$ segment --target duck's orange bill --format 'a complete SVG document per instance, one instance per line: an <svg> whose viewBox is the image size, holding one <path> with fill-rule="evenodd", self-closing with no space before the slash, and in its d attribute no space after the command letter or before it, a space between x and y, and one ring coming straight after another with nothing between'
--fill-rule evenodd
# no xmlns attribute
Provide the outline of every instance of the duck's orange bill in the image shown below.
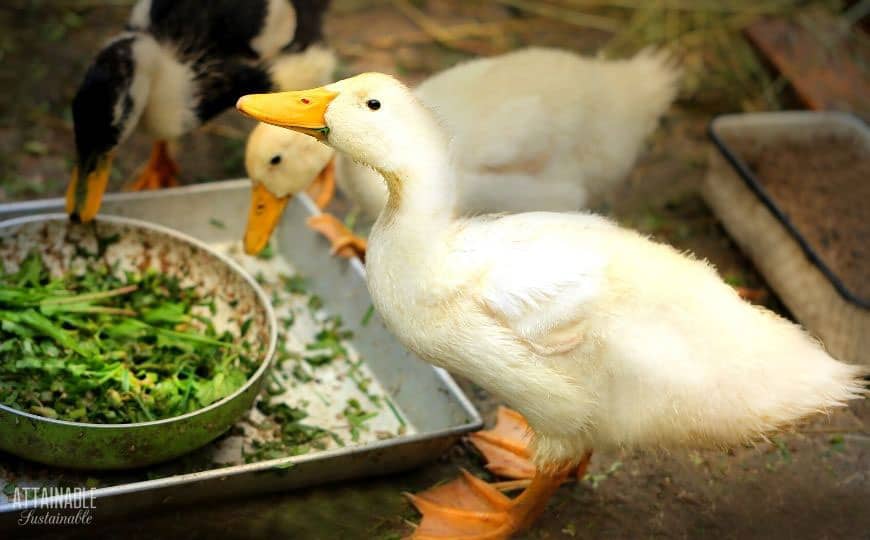
<svg viewBox="0 0 870 540"><path fill-rule="evenodd" d="M73 221L88 222L94 219L100 209L102 198L107 186L111 169L112 155L108 154L98 159L95 169L89 173L84 180L80 177L78 167L74 167L66 193L66 210Z"/></svg>
<svg viewBox="0 0 870 540"><path fill-rule="evenodd" d="M278 223L291 196L278 197L273 194L261 183L254 182L252 192L252 198L244 240L244 247L246 254L255 255L259 253L266 247L273 232Z"/></svg>
<svg viewBox="0 0 870 540"><path fill-rule="evenodd" d="M328 105L339 94L322 87L313 89L300 91L281 92L268 94L254 94L242 96L237 102L236 106L238 110L262 122L291 129L314 137L320 140L325 140L329 131L324 118Z"/></svg>

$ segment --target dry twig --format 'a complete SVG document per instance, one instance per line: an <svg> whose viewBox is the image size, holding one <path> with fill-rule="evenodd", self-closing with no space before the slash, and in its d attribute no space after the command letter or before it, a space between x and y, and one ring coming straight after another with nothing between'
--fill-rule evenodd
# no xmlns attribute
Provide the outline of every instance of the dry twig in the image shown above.
<svg viewBox="0 0 870 540"><path fill-rule="evenodd" d="M578 12L574 9L565 9L549 3L530 0L496 0L500 3L514 7L540 16L557 20L576 26L609 32L615 32L622 26L622 22L616 19L592 14Z"/></svg>

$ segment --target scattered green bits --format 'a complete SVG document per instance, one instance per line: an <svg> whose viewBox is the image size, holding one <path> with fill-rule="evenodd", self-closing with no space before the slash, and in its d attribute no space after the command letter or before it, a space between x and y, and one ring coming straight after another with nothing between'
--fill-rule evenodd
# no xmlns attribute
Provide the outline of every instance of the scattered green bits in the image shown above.
<svg viewBox="0 0 870 540"><path fill-rule="evenodd" d="M271 242L266 244L266 245L257 256L260 260L270 260L274 258L275 254L274 250L273 250Z"/></svg>
<svg viewBox="0 0 870 540"><path fill-rule="evenodd" d="M316 334L314 341L306 345L306 350L315 354L305 356L305 361L313 366L318 366L330 363L336 359L347 359L348 355L347 351L341 341L353 338L353 331L342 329L342 321L340 317L336 316L332 316L325 320L323 329Z"/></svg>
<svg viewBox="0 0 870 540"><path fill-rule="evenodd" d="M325 449L330 438L340 445L344 444L337 434L322 428L306 424L302 422L309 414L303 409L290 406L284 403L271 404L261 399L256 406L267 418L267 422L274 423L279 429L278 437L272 440L254 442L252 450L245 453L245 459L247 463L304 454L313 449Z"/></svg>
<svg viewBox="0 0 870 540"><path fill-rule="evenodd" d="M362 326L367 326L369 323L374 313L374 306L370 304L362 318L361 323Z"/></svg>
<svg viewBox="0 0 870 540"><path fill-rule="evenodd" d="M365 422L377 416L377 412L368 412L364 410L358 400L351 398L348 401L343 413L349 424L352 441L358 441L360 437L360 432L368 429Z"/></svg>
<svg viewBox="0 0 870 540"><path fill-rule="evenodd" d="M284 285L285 291L292 294L304 294L307 292L306 285L306 279L300 275L289 276L283 275L280 278Z"/></svg>

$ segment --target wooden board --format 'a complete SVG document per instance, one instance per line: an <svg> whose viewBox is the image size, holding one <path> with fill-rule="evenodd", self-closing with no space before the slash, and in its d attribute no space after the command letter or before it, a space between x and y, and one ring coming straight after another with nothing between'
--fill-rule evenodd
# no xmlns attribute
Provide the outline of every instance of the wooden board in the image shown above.
<svg viewBox="0 0 870 540"><path fill-rule="evenodd" d="M763 19L749 26L746 31L749 38L758 48L791 83L801 100L810 108L816 110L835 110L852 112L866 119L870 117L870 58L870 47L866 36L857 36L861 30L844 28L837 19L820 15L812 21L812 28L790 21L779 19Z"/></svg>

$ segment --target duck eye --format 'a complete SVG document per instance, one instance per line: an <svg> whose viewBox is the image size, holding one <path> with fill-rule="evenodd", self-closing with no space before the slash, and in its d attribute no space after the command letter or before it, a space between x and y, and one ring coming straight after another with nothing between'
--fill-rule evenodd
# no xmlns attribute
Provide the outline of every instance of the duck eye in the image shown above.
<svg viewBox="0 0 870 540"><path fill-rule="evenodd" d="M282 158L281 155L275 155L270 159L270 163L273 165L277 165L277 164L281 163Z"/></svg>
<svg viewBox="0 0 870 540"><path fill-rule="evenodd" d="M369 109L374 110L378 110L381 106L381 102L375 99L369 99L366 103Z"/></svg>

